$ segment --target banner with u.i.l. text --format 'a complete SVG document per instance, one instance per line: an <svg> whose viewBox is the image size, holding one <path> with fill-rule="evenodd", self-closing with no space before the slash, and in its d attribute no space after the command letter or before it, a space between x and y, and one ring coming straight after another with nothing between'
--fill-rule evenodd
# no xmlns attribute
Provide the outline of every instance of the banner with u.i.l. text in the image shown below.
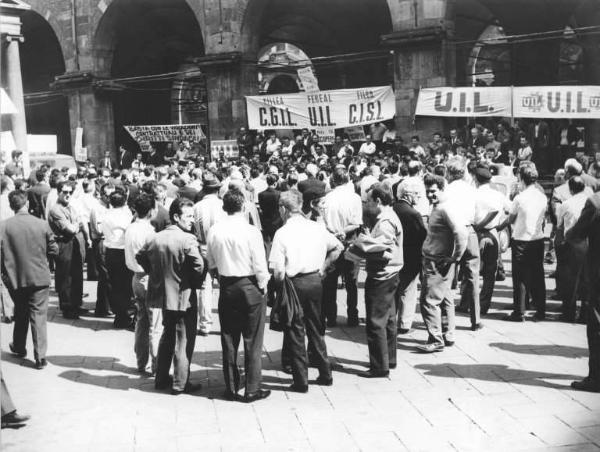
<svg viewBox="0 0 600 452"><path fill-rule="evenodd" d="M576 118L589 119L600 118L600 86L564 86L491 87L449 87L427 88L420 90L415 115L432 116L465 117L493 116L541 118Z"/></svg>
<svg viewBox="0 0 600 452"><path fill-rule="evenodd" d="M564 118L574 118L587 119L600 118L600 86L582 85L540 86L513 87L513 113L515 117Z"/></svg>
<svg viewBox="0 0 600 452"><path fill-rule="evenodd" d="M304 128L313 129L324 128L333 129L364 125L393 118L396 112L395 99L392 88L388 86L334 90L275 95L246 96L248 121L249 129L297 129Z"/></svg>
<svg viewBox="0 0 600 452"><path fill-rule="evenodd" d="M485 116L511 116L511 87L439 87L437 88L424 88L420 90L415 115L432 116L464 117Z"/></svg>

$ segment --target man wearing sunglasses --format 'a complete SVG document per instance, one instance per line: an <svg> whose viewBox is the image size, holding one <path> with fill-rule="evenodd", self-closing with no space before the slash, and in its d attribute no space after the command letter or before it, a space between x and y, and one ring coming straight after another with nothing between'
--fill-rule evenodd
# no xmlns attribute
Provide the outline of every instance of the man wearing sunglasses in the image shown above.
<svg viewBox="0 0 600 452"><path fill-rule="evenodd" d="M55 235L59 247L59 251L56 263L55 284L59 299L59 306L65 319L78 319L81 311L83 288L83 263L85 259L85 249L86 231L70 203L75 186L72 181L64 181L57 184L58 202L50 210L48 220L51 228Z"/></svg>

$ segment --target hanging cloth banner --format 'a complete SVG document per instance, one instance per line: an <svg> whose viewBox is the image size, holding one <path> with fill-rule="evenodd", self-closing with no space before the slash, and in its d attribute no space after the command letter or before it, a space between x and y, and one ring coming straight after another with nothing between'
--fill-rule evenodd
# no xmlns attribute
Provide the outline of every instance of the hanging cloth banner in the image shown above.
<svg viewBox="0 0 600 452"><path fill-rule="evenodd" d="M368 124L393 118L396 112L395 98L392 88L388 86L376 87L322 91L311 93L304 92L291 94L280 95L246 96L249 129L263 129L274 128L278 129L323 128L329 128L333 129Z"/></svg>
<svg viewBox="0 0 600 452"><path fill-rule="evenodd" d="M176 125L141 125L123 126L137 143L156 142L173 142L180 141L199 142L205 137L200 124L180 124Z"/></svg>
<svg viewBox="0 0 600 452"><path fill-rule="evenodd" d="M544 118L578 118L583 119L600 118L600 86L541 86L513 87L513 108L515 117Z"/></svg>
<svg viewBox="0 0 600 452"><path fill-rule="evenodd" d="M415 115L432 116L464 117L487 116L511 116L511 87L439 87L437 88L425 88L420 90Z"/></svg>

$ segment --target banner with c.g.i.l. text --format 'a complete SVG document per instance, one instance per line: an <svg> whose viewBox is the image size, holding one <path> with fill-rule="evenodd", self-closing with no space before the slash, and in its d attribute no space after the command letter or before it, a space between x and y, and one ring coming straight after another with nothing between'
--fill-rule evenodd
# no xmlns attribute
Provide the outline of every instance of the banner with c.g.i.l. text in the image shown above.
<svg viewBox="0 0 600 452"><path fill-rule="evenodd" d="M559 86L539 86L513 87L513 113L515 117L562 118L574 118L587 119L600 118L600 86L581 85L563 85Z"/></svg>
<svg viewBox="0 0 600 452"><path fill-rule="evenodd" d="M246 96L249 129L295 129L306 128L310 129L321 128L335 129L368 124L393 118L396 112L395 99L392 88L388 86L347 89L274 95Z"/></svg>

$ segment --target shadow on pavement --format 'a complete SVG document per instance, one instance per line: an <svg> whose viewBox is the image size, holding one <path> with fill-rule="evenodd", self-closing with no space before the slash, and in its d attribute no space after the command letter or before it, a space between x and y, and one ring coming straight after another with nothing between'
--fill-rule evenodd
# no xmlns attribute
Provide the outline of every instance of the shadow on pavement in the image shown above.
<svg viewBox="0 0 600 452"><path fill-rule="evenodd" d="M531 371L520 369L513 369L505 365L473 364L465 364L441 363L439 364L421 364L414 366L417 370L425 371L426 376L444 377L453 378L460 377L489 382L510 383L532 386L539 386L557 389L568 389L570 384L560 385L545 381L543 379L552 379L573 381L582 379L580 375L559 374L542 372ZM448 375L448 368L449 368L457 375Z"/></svg>
<svg viewBox="0 0 600 452"><path fill-rule="evenodd" d="M545 345L523 344L505 343L501 342L489 343L489 347L494 347L502 350L516 353L538 355L563 357L572 358L588 357L588 348L556 345Z"/></svg>

